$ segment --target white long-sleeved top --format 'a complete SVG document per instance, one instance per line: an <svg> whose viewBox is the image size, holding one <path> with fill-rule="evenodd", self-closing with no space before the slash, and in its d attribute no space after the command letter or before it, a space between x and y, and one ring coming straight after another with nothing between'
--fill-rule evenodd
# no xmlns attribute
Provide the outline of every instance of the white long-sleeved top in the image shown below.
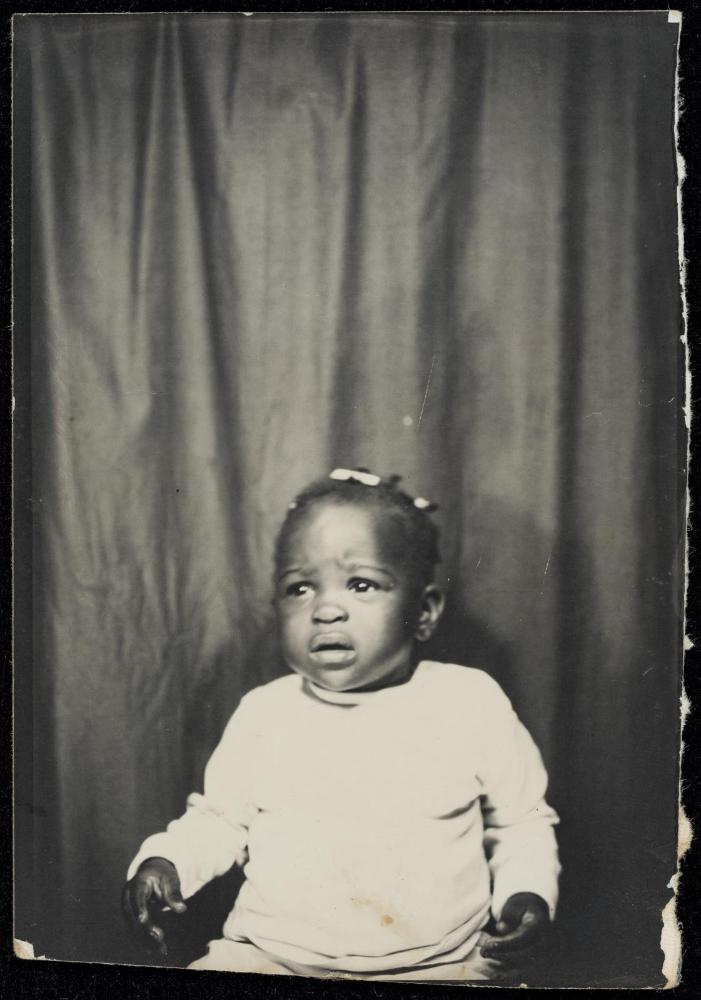
<svg viewBox="0 0 701 1000"><path fill-rule="evenodd" d="M558 817L544 800L547 778L538 750L498 684L480 670L423 660L407 683L371 692L331 693L293 674L253 690L241 700L205 770L204 793L190 795L186 813L146 840L128 870L129 879L147 857L162 856L176 865L185 899L236 863L243 865L246 879L222 932L226 939L250 941L278 958L320 969L368 972L462 960L472 949L491 909L497 917L509 895L531 891L544 898L554 914L559 866L553 827Z"/></svg>

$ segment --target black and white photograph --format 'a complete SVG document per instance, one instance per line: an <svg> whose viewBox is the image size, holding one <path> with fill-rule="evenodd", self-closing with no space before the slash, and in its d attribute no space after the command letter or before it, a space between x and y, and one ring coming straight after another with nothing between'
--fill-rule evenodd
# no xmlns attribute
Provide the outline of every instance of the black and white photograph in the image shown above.
<svg viewBox="0 0 701 1000"><path fill-rule="evenodd" d="M16 13L12 27L14 554L14 955L25 960L176 969L184 990L214 974L241 993L270 976L356 983L631 989L675 986L682 954L674 897L689 824L680 808L689 414L680 193L678 46L684 18L669 12Z"/></svg>

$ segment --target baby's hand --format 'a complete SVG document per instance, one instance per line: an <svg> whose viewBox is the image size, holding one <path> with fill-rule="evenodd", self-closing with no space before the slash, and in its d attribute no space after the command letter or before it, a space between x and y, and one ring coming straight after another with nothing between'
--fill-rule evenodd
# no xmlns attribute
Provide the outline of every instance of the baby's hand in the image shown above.
<svg viewBox="0 0 701 1000"><path fill-rule="evenodd" d="M141 935L147 935L163 957L168 953L162 928L154 923L149 912L150 905L157 900L163 904L161 909L169 908L179 914L184 912L187 908L182 898L179 878L175 866L164 858L149 858L141 864L135 875L124 887L122 899L123 912L134 930Z"/></svg>
<svg viewBox="0 0 701 1000"><path fill-rule="evenodd" d="M538 895L528 892L516 893L508 898L492 933L484 933L480 936L479 945L483 956L503 963L505 971L519 969L532 960L534 950L541 941L549 925L549 911L546 902Z"/></svg>

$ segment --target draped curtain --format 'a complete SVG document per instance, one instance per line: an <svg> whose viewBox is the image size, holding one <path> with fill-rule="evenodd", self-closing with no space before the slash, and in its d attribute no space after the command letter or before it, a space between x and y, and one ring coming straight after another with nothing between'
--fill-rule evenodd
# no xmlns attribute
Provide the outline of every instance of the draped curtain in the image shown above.
<svg viewBox="0 0 701 1000"><path fill-rule="evenodd" d="M560 813L564 892L548 973L559 983L659 983L661 911L674 870L682 581L684 440L673 123L676 28L653 13L590 15L136 15L24 16L15 22L16 767L17 934L51 957L114 961L127 954L117 901L127 864L143 837L180 813L241 694L281 674L269 608L274 533L294 492L336 464L403 474L406 489L439 502L448 613L428 655L487 669L501 682L541 748L551 777L550 799Z"/></svg>

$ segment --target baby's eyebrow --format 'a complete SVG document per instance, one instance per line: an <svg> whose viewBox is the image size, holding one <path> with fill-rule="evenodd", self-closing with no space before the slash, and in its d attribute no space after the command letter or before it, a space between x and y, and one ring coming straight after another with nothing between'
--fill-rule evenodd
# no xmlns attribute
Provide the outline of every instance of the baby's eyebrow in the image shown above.
<svg viewBox="0 0 701 1000"><path fill-rule="evenodd" d="M354 562L347 562L343 564L343 568L350 572L357 572L361 570L367 570L384 575L394 582L397 579L391 571L383 567L373 563L367 562L358 563Z"/></svg>
<svg viewBox="0 0 701 1000"><path fill-rule="evenodd" d="M302 566L294 566L284 570L279 574L278 579L280 581L289 575L298 575L309 576L313 572L310 568Z"/></svg>

